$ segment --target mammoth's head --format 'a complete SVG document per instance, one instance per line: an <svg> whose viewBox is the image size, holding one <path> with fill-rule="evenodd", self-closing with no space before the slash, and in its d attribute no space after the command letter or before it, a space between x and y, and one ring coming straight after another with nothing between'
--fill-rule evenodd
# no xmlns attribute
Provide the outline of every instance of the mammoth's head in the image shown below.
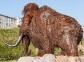
<svg viewBox="0 0 84 62"><path fill-rule="evenodd" d="M24 6L23 13L24 14L31 14L31 15L36 11L39 9L38 5L34 3L28 3L28 4Z"/></svg>
<svg viewBox="0 0 84 62"><path fill-rule="evenodd" d="M37 14L37 12L39 8L37 4L33 3L28 3L28 4L24 6L23 13L22 23L21 30L22 33L27 34L27 32L28 26L31 21L33 16L36 14Z"/></svg>

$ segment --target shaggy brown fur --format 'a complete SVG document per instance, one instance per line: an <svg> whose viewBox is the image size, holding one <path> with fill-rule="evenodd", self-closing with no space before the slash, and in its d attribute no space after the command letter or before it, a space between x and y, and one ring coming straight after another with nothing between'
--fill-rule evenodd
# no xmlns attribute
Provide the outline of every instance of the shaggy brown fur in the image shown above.
<svg viewBox="0 0 84 62"><path fill-rule="evenodd" d="M77 56L78 54L78 46L77 46L81 40L82 38L82 33L83 31L79 23L73 18L69 16L59 13L47 6L44 6L40 8L36 5L38 4L32 3L30 3L25 6L23 12L25 17L26 14L27 17L25 18L24 16L22 28L27 27L24 31L24 29L20 30L23 32L21 33L25 33L25 31L27 32L26 35L28 35L31 41L35 47L39 48L39 55L42 55L46 53L52 53L53 55L54 51L54 48L57 46L61 48L65 53L66 54L69 56ZM25 24L27 25L23 26L25 23L24 24L25 20L27 22L30 20L31 20L30 24ZM30 19L26 19L30 17L28 16L27 15L33 16L32 17L31 19Z"/></svg>

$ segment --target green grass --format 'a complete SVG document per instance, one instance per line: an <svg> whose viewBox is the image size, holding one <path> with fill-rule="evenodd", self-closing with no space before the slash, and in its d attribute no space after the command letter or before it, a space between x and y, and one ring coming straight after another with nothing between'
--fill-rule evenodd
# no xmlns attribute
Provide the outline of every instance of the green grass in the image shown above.
<svg viewBox="0 0 84 62"><path fill-rule="evenodd" d="M8 61L0 61L1 62L16 62L16 60L10 60Z"/></svg>
<svg viewBox="0 0 84 62"><path fill-rule="evenodd" d="M14 42L17 38L19 33L19 28L14 28L12 29L0 29L0 60L12 60L17 59L25 54L23 52L24 50L22 44L21 44L16 47L11 47L13 48L9 47L2 42L2 40L7 40L9 44L16 43ZM31 44L29 48L31 51L31 56L35 56L36 55L35 52L35 47Z"/></svg>
<svg viewBox="0 0 84 62"><path fill-rule="evenodd" d="M13 29L0 29L0 41L4 39L5 40L12 41L16 40L19 34L19 28L15 28Z"/></svg>
<svg viewBox="0 0 84 62"><path fill-rule="evenodd" d="M84 47L84 40L81 41L83 42L81 42Z"/></svg>
<svg viewBox="0 0 84 62"><path fill-rule="evenodd" d="M9 47L5 45L2 41L3 40L8 40L8 43L16 43L14 42L17 38L19 33L19 28L16 28L12 29L0 29L0 60L11 60L16 59L22 56L23 56L23 48L21 44L19 46L12 48Z"/></svg>

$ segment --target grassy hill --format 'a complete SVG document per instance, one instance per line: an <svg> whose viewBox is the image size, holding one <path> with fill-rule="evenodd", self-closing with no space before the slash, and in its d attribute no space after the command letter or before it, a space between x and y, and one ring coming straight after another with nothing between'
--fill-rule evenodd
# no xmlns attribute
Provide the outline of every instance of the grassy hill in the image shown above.
<svg viewBox="0 0 84 62"><path fill-rule="evenodd" d="M14 43L12 42L15 41L17 39L19 31L19 28L15 28L13 29L0 29L0 60L6 60L15 59L23 55L23 51L22 53L23 49L21 45L20 45L16 47L12 48L9 47L5 45L2 41L3 40L8 40L8 43L12 43L10 42Z"/></svg>
<svg viewBox="0 0 84 62"><path fill-rule="evenodd" d="M16 47L9 47L2 42L3 40L7 40L9 44L11 44L15 43L15 40L17 40L20 28L15 28L11 29L0 29L0 60L12 60L17 59L25 54L23 52L24 50L22 44L21 44ZM31 55L34 56L35 56L35 47L31 44L29 48L31 51Z"/></svg>

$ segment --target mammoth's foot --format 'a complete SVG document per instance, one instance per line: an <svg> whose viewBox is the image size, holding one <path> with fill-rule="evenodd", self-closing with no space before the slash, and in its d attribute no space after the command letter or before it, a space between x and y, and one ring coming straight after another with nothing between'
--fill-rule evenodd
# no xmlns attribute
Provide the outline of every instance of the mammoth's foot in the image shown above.
<svg viewBox="0 0 84 62"><path fill-rule="evenodd" d="M31 54L31 50L29 51L24 51L24 56L30 56Z"/></svg>
<svg viewBox="0 0 84 62"><path fill-rule="evenodd" d="M66 54L69 56L78 56L78 53L76 52L70 52Z"/></svg>
<svg viewBox="0 0 84 62"><path fill-rule="evenodd" d="M66 52L62 50L61 53L61 54L65 56L65 55L70 56L78 56L78 53L76 52Z"/></svg>
<svg viewBox="0 0 84 62"><path fill-rule="evenodd" d="M44 50L39 50L38 55L39 56L43 56L45 54Z"/></svg>

